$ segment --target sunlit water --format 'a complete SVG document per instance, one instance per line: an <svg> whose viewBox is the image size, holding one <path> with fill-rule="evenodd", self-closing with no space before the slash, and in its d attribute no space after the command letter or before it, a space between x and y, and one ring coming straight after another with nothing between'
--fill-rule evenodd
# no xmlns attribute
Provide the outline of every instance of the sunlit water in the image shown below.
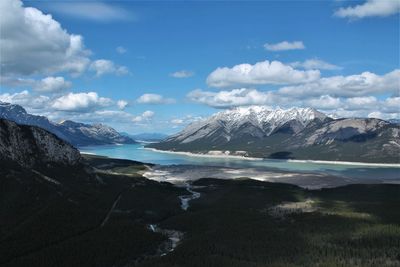
<svg viewBox="0 0 400 267"><path fill-rule="evenodd" d="M81 152L89 153L116 158L134 160L147 163L151 163L161 165L186 165L207 166L237 168L255 168L258 170L273 171L275 170L308 173L320 173L344 177L371 179L398 180L400 183L400 167L383 167L359 165L347 165L301 162L289 162L282 160L273 160L269 159L263 160L249 160L230 158L200 157L169 153L165 153L144 149L142 144L132 144L130 145L114 145L86 147L80 148Z"/></svg>

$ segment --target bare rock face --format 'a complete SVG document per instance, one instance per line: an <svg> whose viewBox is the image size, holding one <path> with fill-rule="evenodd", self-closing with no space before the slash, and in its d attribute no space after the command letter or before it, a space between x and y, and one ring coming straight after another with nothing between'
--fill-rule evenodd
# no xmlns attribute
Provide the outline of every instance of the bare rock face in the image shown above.
<svg viewBox="0 0 400 267"><path fill-rule="evenodd" d="M34 126L20 125L8 120L0 119L0 160L5 161L10 161L15 162L24 167L34 167L34 166L52 163L64 165L75 165L79 163L80 159L80 155L79 151L53 134L43 129Z"/></svg>

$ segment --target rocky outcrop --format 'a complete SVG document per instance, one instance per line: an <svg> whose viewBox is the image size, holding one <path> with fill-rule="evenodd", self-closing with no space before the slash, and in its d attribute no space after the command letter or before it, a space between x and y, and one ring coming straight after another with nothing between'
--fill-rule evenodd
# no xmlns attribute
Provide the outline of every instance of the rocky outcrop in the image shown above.
<svg viewBox="0 0 400 267"><path fill-rule="evenodd" d="M80 161L80 155L79 151L53 134L43 129L34 126L20 125L14 122L0 118L0 160L4 162L14 162L24 167L30 168L45 164L72 165L77 165Z"/></svg>

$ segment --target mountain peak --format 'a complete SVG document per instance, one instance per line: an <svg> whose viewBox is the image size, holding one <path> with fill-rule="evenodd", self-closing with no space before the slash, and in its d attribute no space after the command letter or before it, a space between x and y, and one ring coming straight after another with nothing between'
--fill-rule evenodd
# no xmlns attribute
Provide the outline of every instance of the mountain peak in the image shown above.
<svg viewBox="0 0 400 267"><path fill-rule="evenodd" d="M310 123L315 120L324 121L328 116L312 108L295 108L285 109L279 108L273 109L267 106L250 106L246 107L239 107L224 111L219 112L204 120L192 124L179 133L168 139L173 140L183 143L190 143L194 141L202 139L205 137L211 138L217 142L228 142L232 139L247 137L263 138L270 135L278 130L282 127L287 131L295 133L302 130Z"/></svg>
<svg viewBox="0 0 400 267"><path fill-rule="evenodd" d="M129 137L123 136L114 129L104 124L98 124L92 125L76 122L69 120L65 120L58 123L53 123L43 116L34 115L27 113L25 109L21 106L16 104L11 104L2 102L0 105L0 118L2 118L13 121L19 124L38 126L56 135L62 139L76 146L95 145L122 143L135 143L135 141Z"/></svg>
<svg viewBox="0 0 400 267"><path fill-rule="evenodd" d="M285 109L279 108L273 109L263 106L249 106L219 112L204 120L191 124L180 132L158 143L147 146L163 150L203 153L217 153L221 155L231 155L263 157L269 158L331 160L378 162L399 162L399 136L400 130L399 126L379 119L361 118L333 119L312 108L295 108Z"/></svg>
<svg viewBox="0 0 400 267"><path fill-rule="evenodd" d="M265 125L268 124L272 125L272 126L268 134L272 132L275 128L288 122L293 120L299 122L304 125L311 121L315 119L323 120L328 116L312 108L298 108L294 107L289 109L283 109L279 107L274 109L267 106L251 106L247 107L239 107L229 110L220 112L211 117L210 119L216 119L226 121L234 125L241 124L245 122L251 122L252 124L261 128L265 128Z"/></svg>

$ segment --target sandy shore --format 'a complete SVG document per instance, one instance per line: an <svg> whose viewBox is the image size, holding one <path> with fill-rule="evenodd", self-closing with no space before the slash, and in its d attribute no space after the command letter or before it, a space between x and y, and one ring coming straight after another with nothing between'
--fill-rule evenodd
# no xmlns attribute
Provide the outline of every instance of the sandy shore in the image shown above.
<svg viewBox="0 0 400 267"><path fill-rule="evenodd" d="M268 171L264 169L252 168L236 168L228 167L206 166L182 165L166 166L156 165L143 172L143 174L146 178L162 182L169 182L179 186L183 186L188 182L204 178L231 179L251 178L252 179L262 181L286 183L297 185L304 188L311 189L330 188L349 184L364 183L390 183L394 180L386 179L359 179L347 177L342 177L328 174L316 173L307 173L283 171L274 170Z"/></svg>
<svg viewBox="0 0 400 267"><path fill-rule="evenodd" d="M177 151L161 150L150 148L143 147L142 149L150 150L156 152L161 153L174 154L187 156L194 157L214 158L228 158L246 160L255 160L259 161L264 159L263 158L249 157L242 156L236 155L229 155L223 154L219 155L207 154L199 154L188 152Z"/></svg>
<svg viewBox="0 0 400 267"><path fill-rule="evenodd" d="M338 161L334 161L312 160L292 160L270 159L273 160L277 160L285 162L302 163L328 164L337 165L367 166L376 167L389 167L400 168L400 164L392 163L372 163L358 162ZM177 151L161 150L150 148L143 147L142 149L150 150L155 152L181 155L193 157L218 158L228 158L244 160L257 160L255 161L269 160L267 159L254 157L250 157L234 155L226 155L222 154L220 155L204 154L188 152Z"/></svg>

